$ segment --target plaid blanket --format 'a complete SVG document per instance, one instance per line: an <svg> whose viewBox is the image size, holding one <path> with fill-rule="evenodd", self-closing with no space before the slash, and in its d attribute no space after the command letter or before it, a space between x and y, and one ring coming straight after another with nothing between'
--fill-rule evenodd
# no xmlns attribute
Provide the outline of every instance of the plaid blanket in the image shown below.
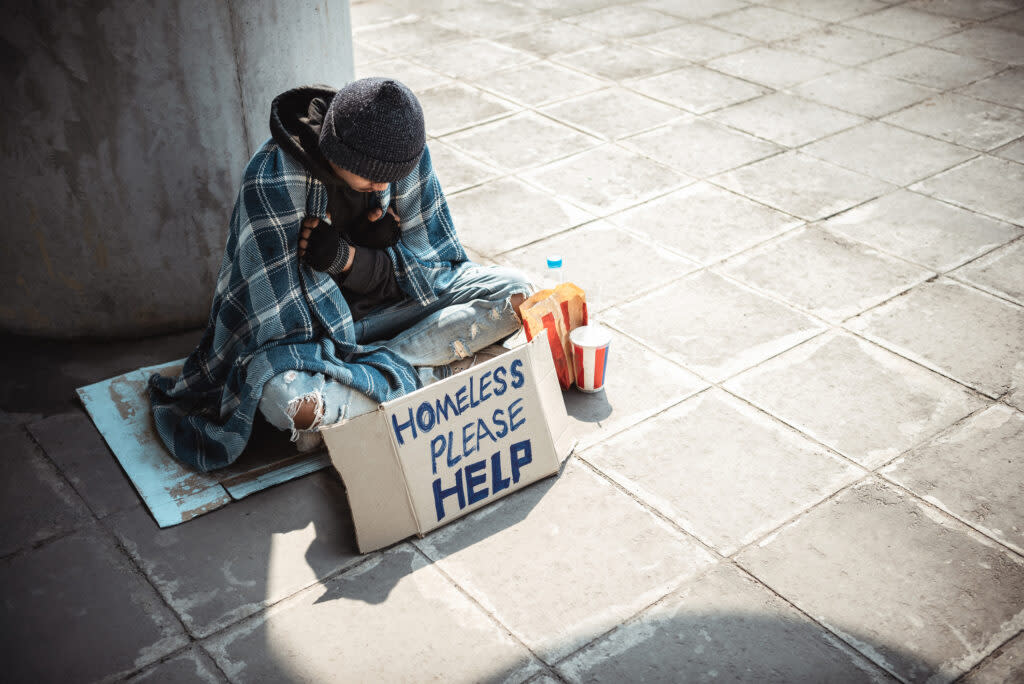
<svg viewBox="0 0 1024 684"><path fill-rule="evenodd" d="M155 428L174 457L204 472L235 462L246 445L265 383L276 374L291 369L323 373L383 402L418 388L418 375L404 359L383 347L357 344L350 308L330 275L313 270L296 257L301 220L308 215L323 219L327 211L327 188L269 139L248 163L231 219L229 233L205 333L176 379L153 374L148 383ZM432 167L428 149L416 170L377 196L383 209L392 203L402 222L401 241L388 251L395 269L397 283L410 298L427 305L449 286L460 265L468 260L455 232L446 202Z"/></svg>

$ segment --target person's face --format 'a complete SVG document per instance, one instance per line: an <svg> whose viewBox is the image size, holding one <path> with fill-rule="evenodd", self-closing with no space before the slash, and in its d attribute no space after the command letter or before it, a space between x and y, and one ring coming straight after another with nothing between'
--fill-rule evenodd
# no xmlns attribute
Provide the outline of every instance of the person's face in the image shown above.
<svg viewBox="0 0 1024 684"><path fill-rule="evenodd" d="M331 167L335 174L343 180L354 190L358 192L369 192L373 191L378 192L385 190L388 186L388 182L374 182L344 169L329 161Z"/></svg>

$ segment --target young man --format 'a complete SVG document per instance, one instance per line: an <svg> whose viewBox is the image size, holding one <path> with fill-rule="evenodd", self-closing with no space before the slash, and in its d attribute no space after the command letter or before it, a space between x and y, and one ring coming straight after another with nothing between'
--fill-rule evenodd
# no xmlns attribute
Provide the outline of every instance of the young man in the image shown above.
<svg viewBox="0 0 1024 684"><path fill-rule="evenodd" d="M420 104L409 88L394 80L367 77L336 91L323 87L303 87L285 92L273 101L270 120L271 137L250 160L239 191L205 335L176 378L150 377L150 397L157 430L173 455L203 472L231 464L244 449L258 410L272 425L289 432L302 449L319 443L318 428L372 410L378 404L451 374L450 365L515 332L521 326L516 310L531 288L519 272L470 263L457 237L443 193L431 165Z"/></svg>

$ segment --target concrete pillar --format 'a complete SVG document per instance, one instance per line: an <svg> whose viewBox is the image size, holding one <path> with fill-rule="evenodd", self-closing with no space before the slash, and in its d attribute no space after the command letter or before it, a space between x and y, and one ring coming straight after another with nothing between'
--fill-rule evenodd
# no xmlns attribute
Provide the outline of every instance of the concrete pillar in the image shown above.
<svg viewBox="0 0 1024 684"><path fill-rule="evenodd" d="M269 103L276 94L296 85L321 82L339 87L354 77L348 0L209 0L73 2L51 0L6 5L0 25L0 65L6 86L1 107L5 246L0 257L0 330L52 338L140 336L199 326L205 323L241 174L249 157L268 136Z"/></svg>

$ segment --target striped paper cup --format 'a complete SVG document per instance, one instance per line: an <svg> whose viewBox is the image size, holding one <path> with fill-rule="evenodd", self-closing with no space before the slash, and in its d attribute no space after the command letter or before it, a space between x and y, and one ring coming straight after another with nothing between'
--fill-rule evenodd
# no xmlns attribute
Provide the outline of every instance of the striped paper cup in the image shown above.
<svg viewBox="0 0 1024 684"><path fill-rule="evenodd" d="M586 392L596 392L604 390L608 355L611 339L609 331L598 325L586 325L575 329L570 334L573 351L573 358L577 389Z"/></svg>

